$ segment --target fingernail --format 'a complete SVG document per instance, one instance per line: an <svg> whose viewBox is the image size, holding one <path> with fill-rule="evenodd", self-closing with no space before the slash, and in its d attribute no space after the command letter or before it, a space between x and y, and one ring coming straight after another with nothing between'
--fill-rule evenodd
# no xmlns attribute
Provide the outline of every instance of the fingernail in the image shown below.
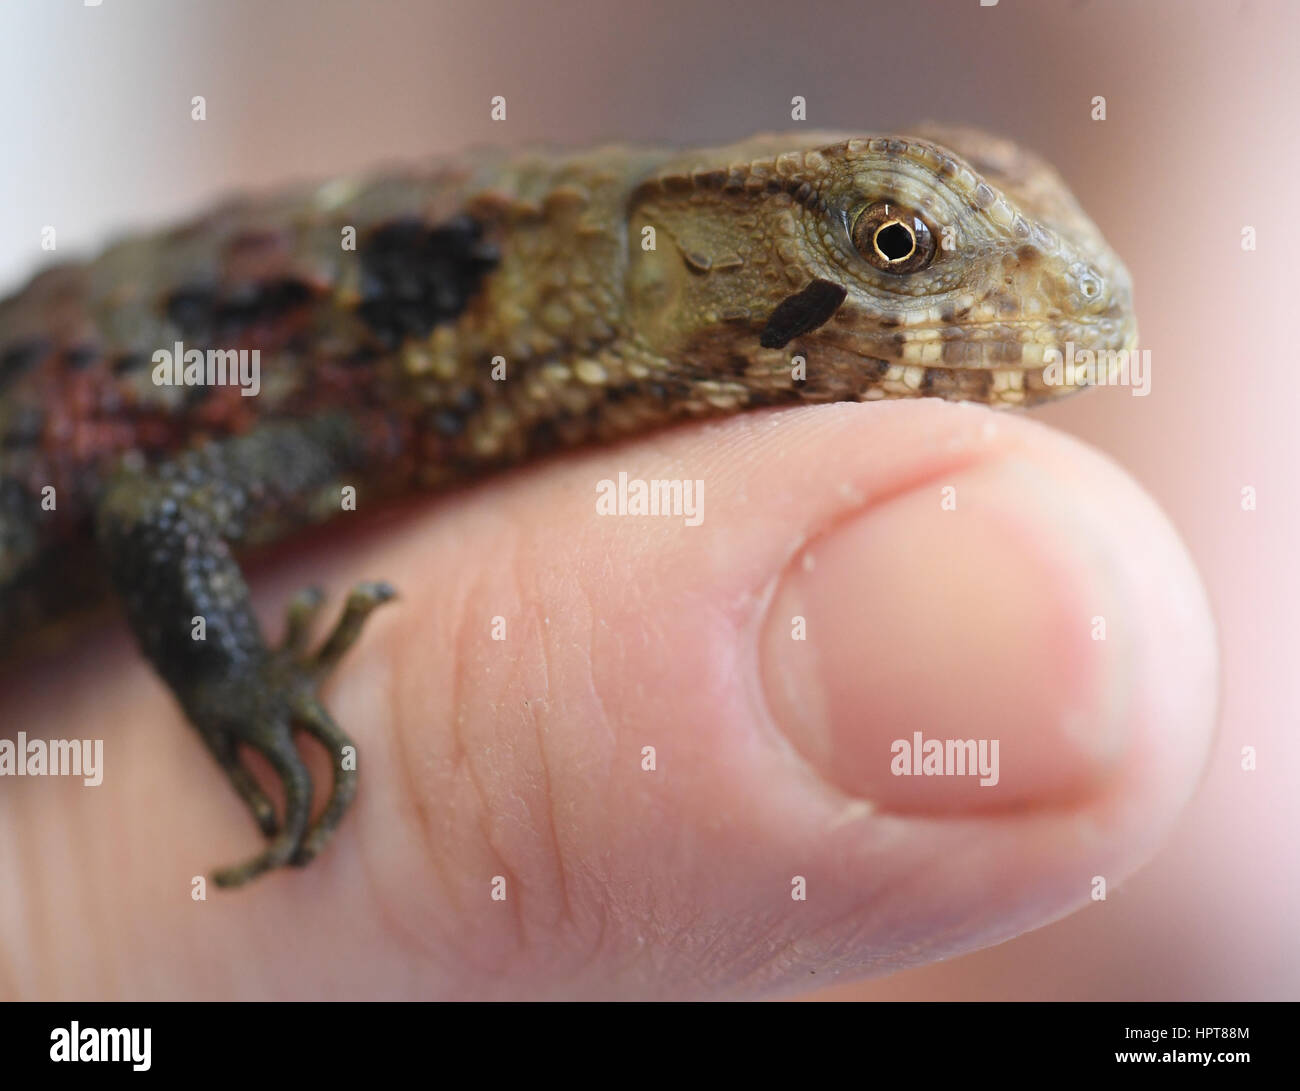
<svg viewBox="0 0 1300 1091"><path fill-rule="evenodd" d="M1107 559L1121 542L1104 518L1027 461L1009 457L976 465L880 502L810 543L782 577L761 636L762 671L770 711L787 737L827 782L886 810L937 813L1060 804L1094 792L1122 758L1128 734L1129 675L1125 602Z"/></svg>

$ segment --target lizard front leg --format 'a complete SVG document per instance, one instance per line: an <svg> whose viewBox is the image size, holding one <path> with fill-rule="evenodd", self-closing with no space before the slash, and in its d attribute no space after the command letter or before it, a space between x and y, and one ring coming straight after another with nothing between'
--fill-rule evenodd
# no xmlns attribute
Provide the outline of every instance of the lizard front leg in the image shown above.
<svg viewBox="0 0 1300 1091"><path fill-rule="evenodd" d="M270 839L265 851L242 864L216 872L217 885L236 886L272 868L307 862L321 849L347 809L356 789L355 764L344 759L351 742L318 701L317 686L356 638L368 613L394 595L386 583L364 583L355 588L336 627L315 655L306 650L308 626L322 596L306 591L291 604L284 643L273 649L263 640L232 546L278 536L285 528L321 521L339 510L343 476L355 463L356 441L345 419L324 418L307 423L267 425L245 436L212 443L146 472L120 472L108 487L98 507L98 541L139 642ZM331 795L317 821L310 822L313 783L293 739L296 730L317 738L331 754L335 773ZM264 754L283 784L286 800L283 821L278 823L268 798L239 757L241 744Z"/></svg>

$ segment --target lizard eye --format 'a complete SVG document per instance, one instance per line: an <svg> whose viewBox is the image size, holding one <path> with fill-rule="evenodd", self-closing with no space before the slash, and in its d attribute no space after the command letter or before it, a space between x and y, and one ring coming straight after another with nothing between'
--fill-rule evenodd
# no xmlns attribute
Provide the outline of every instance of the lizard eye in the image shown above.
<svg viewBox="0 0 1300 1091"><path fill-rule="evenodd" d="M853 221L850 234L855 248L873 267L885 272L901 274L914 272L925 267L933 260L935 249L932 233L924 221L912 211L897 204L882 202L863 208Z"/></svg>

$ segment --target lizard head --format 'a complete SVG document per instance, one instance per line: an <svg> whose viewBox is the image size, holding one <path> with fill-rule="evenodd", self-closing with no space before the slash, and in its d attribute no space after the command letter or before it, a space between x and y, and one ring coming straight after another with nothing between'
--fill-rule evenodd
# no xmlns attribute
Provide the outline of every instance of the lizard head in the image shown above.
<svg viewBox="0 0 1300 1091"><path fill-rule="evenodd" d="M775 136L673 162L640 185L632 197L629 222L628 310L638 339L694 382L738 383L774 400L791 395L818 400L930 395L1008 405L1028 405L1078 389L1096 374L1075 361L1103 364L1137 345L1129 273L1050 167L1014 145L972 130L929 128L922 135L849 139L819 133L803 139ZM806 378L791 382L792 357L804 357Z"/></svg>

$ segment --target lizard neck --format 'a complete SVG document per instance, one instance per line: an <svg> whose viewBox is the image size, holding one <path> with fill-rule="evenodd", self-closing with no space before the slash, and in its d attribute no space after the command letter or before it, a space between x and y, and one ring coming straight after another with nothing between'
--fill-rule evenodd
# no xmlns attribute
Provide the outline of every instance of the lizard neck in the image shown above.
<svg viewBox="0 0 1300 1091"><path fill-rule="evenodd" d="M681 381L668 360L644 344L628 319L627 278L629 245L628 198L637 181L659 158L643 151L627 153L625 162L607 153L558 163L549 159L515 161L465 195L462 213L495 251L495 264L454 322L439 324L426 337L404 341L396 357L405 392L401 402L413 408L405 424L412 432L419 483L434 487L553 449L635 432L672 415L682 403Z"/></svg>

